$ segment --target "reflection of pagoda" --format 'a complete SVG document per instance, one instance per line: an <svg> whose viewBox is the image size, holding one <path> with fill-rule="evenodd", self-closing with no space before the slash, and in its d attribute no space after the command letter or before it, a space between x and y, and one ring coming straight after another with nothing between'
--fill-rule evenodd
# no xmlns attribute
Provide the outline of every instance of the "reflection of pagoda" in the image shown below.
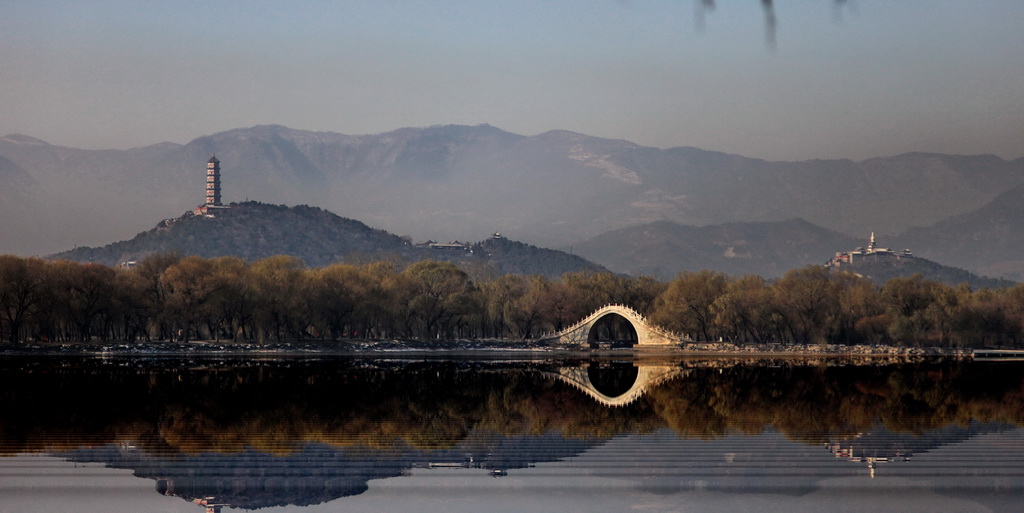
<svg viewBox="0 0 1024 513"><path fill-rule="evenodd" d="M875 478L877 464L883 462L905 462L910 460L912 455L920 454L945 445L962 442L980 434L1003 431L1011 427L999 423L983 424L971 423L968 427L948 426L930 431L924 434L915 434L895 433L881 426L876 427L867 433L858 434L849 438L829 443L825 445L838 459L867 464L870 478Z"/></svg>
<svg viewBox="0 0 1024 513"><path fill-rule="evenodd" d="M193 503L205 507L205 513L221 513L221 508L225 505L217 503L214 498L210 497L211 498L198 498L193 500Z"/></svg>
<svg viewBox="0 0 1024 513"><path fill-rule="evenodd" d="M897 449L891 451L891 455L888 451L861 445L853 442L836 442L838 443L827 444L828 449L834 454L836 458L854 462L866 463L869 470L869 477L874 478L877 465L880 462L909 461L910 456Z"/></svg>

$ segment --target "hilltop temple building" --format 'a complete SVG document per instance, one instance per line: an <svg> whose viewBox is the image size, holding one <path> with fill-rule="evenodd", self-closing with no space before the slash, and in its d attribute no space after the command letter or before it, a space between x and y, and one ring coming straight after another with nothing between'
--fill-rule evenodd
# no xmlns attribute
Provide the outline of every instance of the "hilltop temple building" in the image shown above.
<svg viewBox="0 0 1024 513"><path fill-rule="evenodd" d="M867 261L874 261L880 259L890 259L913 258L913 254L908 248L898 252L891 249L877 246L874 233L872 231L867 248L862 247L858 247L851 251L837 252L835 255L826 265L830 267L840 267L844 265L854 265L857 263Z"/></svg>

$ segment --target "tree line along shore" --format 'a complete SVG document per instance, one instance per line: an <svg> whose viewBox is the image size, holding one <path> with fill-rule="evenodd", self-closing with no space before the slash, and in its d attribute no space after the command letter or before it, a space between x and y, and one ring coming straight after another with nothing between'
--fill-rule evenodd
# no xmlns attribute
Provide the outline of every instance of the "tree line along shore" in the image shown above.
<svg viewBox="0 0 1024 513"><path fill-rule="evenodd" d="M204 341L247 343L397 339L426 342L490 339L525 341L568 327L609 302L631 306L655 324L699 342L712 341L743 347L774 345L885 345L899 347L980 348L1021 348L1024 335L1024 284L1002 289L972 289L966 285L949 286L917 276L891 279L880 286L863 277L818 266L799 267L772 281L754 275L732 276L713 271L685 272L666 283L650 278L591 272L569 272L556 279L497 273L484 268L463 269L451 262L427 261L412 263L381 261L310 268L294 257L276 256L250 262L234 257L206 258L157 253L127 269L69 261L0 255L0 337L10 345L95 342Z"/></svg>

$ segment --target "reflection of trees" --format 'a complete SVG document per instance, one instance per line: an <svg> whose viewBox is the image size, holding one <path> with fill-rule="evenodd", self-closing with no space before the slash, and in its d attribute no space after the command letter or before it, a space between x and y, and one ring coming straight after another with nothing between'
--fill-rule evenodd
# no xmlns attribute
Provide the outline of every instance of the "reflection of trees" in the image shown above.
<svg viewBox="0 0 1024 513"><path fill-rule="evenodd" d="M1012 364L959 363L836 367L735 365L721 368L693 367L687 376L656 386L634 403L618 409L604 408L580 392L523 364L364 364L328 361L222 362L209 366L186 362L158 362L149 368L142 362L34 361L4 363L0 373L0 408L6 413L0 423L0 453L55 451L129 440L148 450L192 454L204 452L237 452L247 448L269 453L288 453L302 443L319 442L333 447L412 448L429 451L454 446L476 430L485 429L508 435L556 432L572 437L601 437L668 426L684 437L712 438L731 432L754 433L773 428L793 439L816 443L871 429L880 424L895 432L915 432L972 421L1024 424L1024 393L1021 366Z"/></svg>
<svg viewBox="0 0 1024 513"><path fill-rule="evenodd" d="M1012 375L1020 369L964 363L938 366L835 367L831 368L789 367L771 370L762 368L738 366L721 372L709 372L653 390L648 396L653 408L668 425L684 436L712 437L735 431L753 433L771 427L795 439L816 443L838 436L866 431L879 423L896 432L921 432L950 424L965 424L971 420L1022 424L1024 420L1024 395L1021 391L1022 378Z"/></svg>

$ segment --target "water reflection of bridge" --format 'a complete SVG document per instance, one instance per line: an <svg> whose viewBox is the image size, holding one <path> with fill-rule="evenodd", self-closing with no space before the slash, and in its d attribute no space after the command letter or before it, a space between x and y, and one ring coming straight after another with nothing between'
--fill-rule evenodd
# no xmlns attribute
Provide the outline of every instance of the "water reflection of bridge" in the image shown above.
<svg viewBox="0 0 1024 513"><path fill-rule="evenodd" d="M559 369L558 373L550 372L546 373L580 390L601 404L611 407L625 406L637 400L649 390L671 379L689 375L693 369L683 369L673 366L626 362L610 362L602 364L593 363L585 367L566 367Z"/></svg>

